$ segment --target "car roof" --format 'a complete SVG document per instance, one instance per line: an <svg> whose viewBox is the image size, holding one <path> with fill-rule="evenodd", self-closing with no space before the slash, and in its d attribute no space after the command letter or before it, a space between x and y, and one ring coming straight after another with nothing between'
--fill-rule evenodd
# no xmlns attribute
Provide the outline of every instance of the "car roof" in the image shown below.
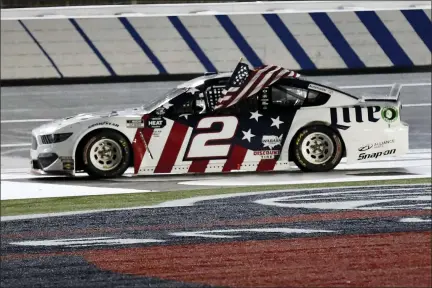
<svg viewBox="0 0 432 288"><path fill-rule="evenodd" d="M224 72L220 73L214 73L206 75L205 75L192 79L177 86L177 88L190 88L199 86L203 84L208 80L214 80L222 78L229 78L232 74L234 72ZM359 99L359 97L353 95L347 92L341 90L336 86L332 84L324 84L312 81L306 77L301 76L300 78L290 78L292 79L296 79L297 81L301 81L305 83L306 85L313 84L324 87L331 90L341 93L347 96L355 99Z"/></svg>
<svg viewBox="0 0 432 288"><path fill-rule="evenodd" d="M206 75L205 75L192 79L177 86L177 88L187 88L196 87L201 85L205 83L204 82L211 79L226 78L231 76L232 72L225 72L221 73L217 73Z"/></svg>

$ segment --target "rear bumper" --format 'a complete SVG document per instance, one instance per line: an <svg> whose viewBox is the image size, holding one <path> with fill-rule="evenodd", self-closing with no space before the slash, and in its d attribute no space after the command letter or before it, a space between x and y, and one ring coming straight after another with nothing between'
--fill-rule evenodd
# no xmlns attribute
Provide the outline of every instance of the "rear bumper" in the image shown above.
<svg viewBox="0 0 432 288"><path fill-rule="evenodd" d="M384 158L401 156L407 154L409 150L409 127L407 123L401 122L399 125L385 128L379 131L372 133L370 131L366 131L357 133L356 137L346 141L347 155L347 164L380 160Z"/></svg>

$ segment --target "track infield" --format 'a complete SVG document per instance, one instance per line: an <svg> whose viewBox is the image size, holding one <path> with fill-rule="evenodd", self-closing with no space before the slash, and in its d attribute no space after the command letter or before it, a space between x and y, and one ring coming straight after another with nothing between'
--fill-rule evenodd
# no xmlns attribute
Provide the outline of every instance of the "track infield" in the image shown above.
<svg viewBox="0 0 432 288"><path fill-rule="evenodd" d="M378 185L408 184L431 183L431 178L418 178L414 179L387 180L329 183L286 185L252 186L232 187L226 188L222 187L205 189L144 193L137 193L113 195L89 196L64 197L56 198L40 198L32 199L4 200L1 201L1 217L8 216L32 214L39 214L94 210L128 208L157 205L167 201L182 199L193 197L229 194L238 193L245 193L257 191L267 191L320 188L343 187Z"/></svg>

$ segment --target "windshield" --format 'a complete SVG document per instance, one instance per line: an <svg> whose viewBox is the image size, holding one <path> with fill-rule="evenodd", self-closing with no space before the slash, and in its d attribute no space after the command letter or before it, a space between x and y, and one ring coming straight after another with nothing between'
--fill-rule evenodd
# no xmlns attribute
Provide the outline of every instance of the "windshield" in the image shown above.
<svg viewBox="0 0 432 288"><path fill-rule="evenodd" d="M150 112L159 107L163 104L185 92L188 88L173 88L173 89L169 91L165 94L155 98L149 101L149 103L148 103L143 106L146 110Z"/></svg>

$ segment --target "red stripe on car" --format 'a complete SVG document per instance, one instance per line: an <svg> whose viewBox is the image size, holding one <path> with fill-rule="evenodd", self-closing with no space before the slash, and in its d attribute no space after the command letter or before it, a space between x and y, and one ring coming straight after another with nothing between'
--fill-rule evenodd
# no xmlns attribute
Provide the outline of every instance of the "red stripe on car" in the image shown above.
<svg viewBox="0 0 432 288"><path fill-rule="evenodd" d="M276 160L274 159L261 159L257 167L256 171L273 171L276 164Z"/></svg>
<svg viewBox="0 0 432 288"><path fill-rule="evenodd" d="M138 173L140 167L145 154L147 149L146 150L146 145L143 140L141 136L142 135L145 140L146 143L149 144L151 137L153 133L153 129L145 127L146 128L138 128L135 135L134 140L132 144L132 147L134 155L134 174ZM142 118L145 122L149 116L150 115L145 115Z"/></svg>
<svg viewBox="0 0 432 288"><path fill-rule="evenodd" d="M194 160L190 166L188 172L191 173L204 173L206 169L209 162L209 160Z"/></svg>
<svg viewBox="0 0 432 288"><path fill-rule="evenodd" d="M162 152L161 156L155 169L153 173L170 173L175 163L180 150L186 135L189 127L185 125L181 124L177 122L174 122L169 135Z"/></svg>
<svg viewBox="0 0 432 288"><path fill-rule="evenodd" d="M224 172L228 172L232 170L239 170L243 162L247 152L247 149L241 146L234 145L233 150L232 148L231 154L224 166L222 171Z"/></svg>

